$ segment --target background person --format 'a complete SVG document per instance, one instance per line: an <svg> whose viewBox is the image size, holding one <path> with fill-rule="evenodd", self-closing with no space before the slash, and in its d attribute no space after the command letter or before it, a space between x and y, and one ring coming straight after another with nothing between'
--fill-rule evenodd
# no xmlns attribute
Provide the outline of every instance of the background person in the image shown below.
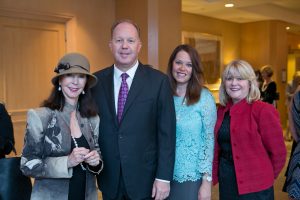
<svg viewBox="0 0 300 200"><path fill-rule="evenodd" d="M170 200L192 200L196 199L207 200L211 199L211 184L214 137L214 128L216 120L216 105L212 94L203 85L203 71L197 51L189 45L179 45L174 50L169 59L167 72L172 86L176 113L176 153L173 180L171 186Z"/></svg>
<svg viewBox="0 0 300 200"><path fill-rule="evenodd" d="M101 119L99 143L102 151L103 159L106 167L100 175L98 179L99 186L104 200L116 200L131 199L135 200L146 199L165 199L169 195L170 187L170 180L172 180L174 166L175 152L175 113L173 99L168 77L159 71L154 69L150 66L144 65L138 61L138 55L142 45L140 39L140 33L139 28L136 24L129 20L123 20L115 22L111 29L111 39L109 46L114 57L115 64L95 73L98 78L99 82L93 89L93 95L99 108L99 115Z"/></svg>
<svg viewBox="0 0 300 200"><path fill-rule="evenodd" d="M10 117L6 109L4 104L1 101L0 104L0 159L3 158L5 158L5 155L7 155L14 149L15 139L14 141L14 136L13 125Z"/></svg>
<svg viewBox="0 0 300 200"><path fill-rule="evenodd" d="M219 96L221 105L218 109L217 118L217 122L215 128L215 144L213 168L213 184L219 183L219 194L220 200L236 199L251 200L255 199L274 200L274 195L273 184L275 180L284 166L286 157L286 150L278 112L272 105L259 101L260 97L260 93L257 84L255 74L250 64L242 60L234 60L227 65L222 75L222 81L220 87Z"/></svg>
<svg viewBox="0 0 300 200"><path fill-rule="evenodd" d="M261 100L270 104L273 104L276 108L276 100L279 100L279 95L277 92L277 87L275 81L272 80L273 72L273 70L271 66L270 65L266 65L261 68L261 74L264 81L261 88Z"/></svg>
<svg viewBox="0 0 300 200"><path fill-rule="evenodd" d="M291 82L287 84L286 91L286 102L285 102L288 109L287 109L289 112L290 108L291 101L295 93L299 88L300 84L300 71L295 72L295 73ZM290 135L289 118L287 121L287 126L286 130L285 139L288 141L292 140L291 133Z"/></svg>
<svg viewBox="0 0 300 200"><path fill-rule="evenodd" d="M29 110L27 116L27 124L23 151L21 161L21 169L25 175L35 178L31 199L56 200L78 199L79 200L94 200L98 199L95 175L100 173L103 165L100 156L100 150L97 142L99 134L99 120L96 107L91 96L90 88L96 84L97 78L89 72L90 67L89 62L86 57L78 53L69 53L61 58L55 70L57 74L52 80L54 87L48 99L44 101L43 107Z"/></svg>
<svg viewBox="0 0 300 200"><path fill-rule="evenodd" d="M289 199L295 200L300 199L300 188L299 184L300 170L300 145L299 141L300 135L300 92L299 90L294 94L293 98L291 102L290 115L289 114L290 120L290 126L294 141L291 153L289 164L287 168L286 181L283 190L287 192L288 192Z"/></svg>

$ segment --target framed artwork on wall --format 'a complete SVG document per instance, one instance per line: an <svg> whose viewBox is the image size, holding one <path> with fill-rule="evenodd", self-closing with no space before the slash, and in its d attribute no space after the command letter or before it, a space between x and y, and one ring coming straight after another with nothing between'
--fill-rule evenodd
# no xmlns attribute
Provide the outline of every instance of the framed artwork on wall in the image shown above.
<svg viewBox="0 0 300 200"><path fill-rule="evenodd" d="M222 61L222 55L221 51L222 47L222 40L221 36L219 36L203 33L193 32L189 32L183 31L182 34L182 44L188 44L195 48L198 52L200 56L204 71L204 75L207 87L211 90L214 91L218 91L219 89L221 78L220 80Z"/></svg>

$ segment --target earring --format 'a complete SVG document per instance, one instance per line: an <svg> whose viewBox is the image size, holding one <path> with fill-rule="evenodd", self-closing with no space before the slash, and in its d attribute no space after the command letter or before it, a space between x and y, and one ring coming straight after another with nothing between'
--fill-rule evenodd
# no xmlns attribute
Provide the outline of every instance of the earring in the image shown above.
<svg viewBox="0 0 300 200"><path fill-rule="evenodd" d="M86 94L85 93L84 89L82 92L82 95Z"/></svg>
<svg viewBox="0 0 300 200"><path fill-rule="evenodd" d="M59 84L58 91L61 91L61 86Z"/></svg>

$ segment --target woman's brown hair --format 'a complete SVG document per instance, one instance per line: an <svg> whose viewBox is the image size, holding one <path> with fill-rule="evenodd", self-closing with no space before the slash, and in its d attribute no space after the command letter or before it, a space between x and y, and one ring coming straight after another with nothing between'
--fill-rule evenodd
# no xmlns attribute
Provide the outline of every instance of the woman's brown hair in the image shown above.
<svg viewBox="0 0 300 200"><path fill-rule="evenodd" d="M203 88L204 81L204 77L203 70L200 57L197 51L192 47L188 45L184 44L176 47L172 53L169 59L168 65L167 74L169 78L174 96L179 96L176 92L177 83L172 74L173 64L174 61L178 52L183 51L187 53L190 57L192 64L192 72L191 77L188 83L185 96L186 104L190 105L194 104L199 101L202 88Z"/></svg>

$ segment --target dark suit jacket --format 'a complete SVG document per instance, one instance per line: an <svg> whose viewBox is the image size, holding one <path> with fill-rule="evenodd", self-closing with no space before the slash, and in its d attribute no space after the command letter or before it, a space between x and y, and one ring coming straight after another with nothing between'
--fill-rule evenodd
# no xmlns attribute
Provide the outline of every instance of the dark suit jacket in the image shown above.
<svg viewBox="0 0 300 200"><path fill-rule="evenodd" d="M12 150L14 146L15 140L14 142L13 127L12 122L10 117L6 110L4 105L0 103L0 158L6 157L4 156L8 154L12 151Z"/></svg>
<svg viewBox="0 0 300 200"><path fill-rule="evenodd" d="M107 196L114 198L117 193L118 186L121 170L124 181L126 190L130 198L135 199L140 199L150 197L155 178L166 180L172 180L175 155L175 112L172 94L169 82L167 76L157 70L145 65L139 64L129 91L122 118L121 123L118 123L116 115L113 80L114 72L113 66L107 68L95 73L98 78L98 82L92 91L97 104L99 108L100 123L99 134L99 141L104 163L104 168L98 178L98 183L102 192Z"/></svg>

